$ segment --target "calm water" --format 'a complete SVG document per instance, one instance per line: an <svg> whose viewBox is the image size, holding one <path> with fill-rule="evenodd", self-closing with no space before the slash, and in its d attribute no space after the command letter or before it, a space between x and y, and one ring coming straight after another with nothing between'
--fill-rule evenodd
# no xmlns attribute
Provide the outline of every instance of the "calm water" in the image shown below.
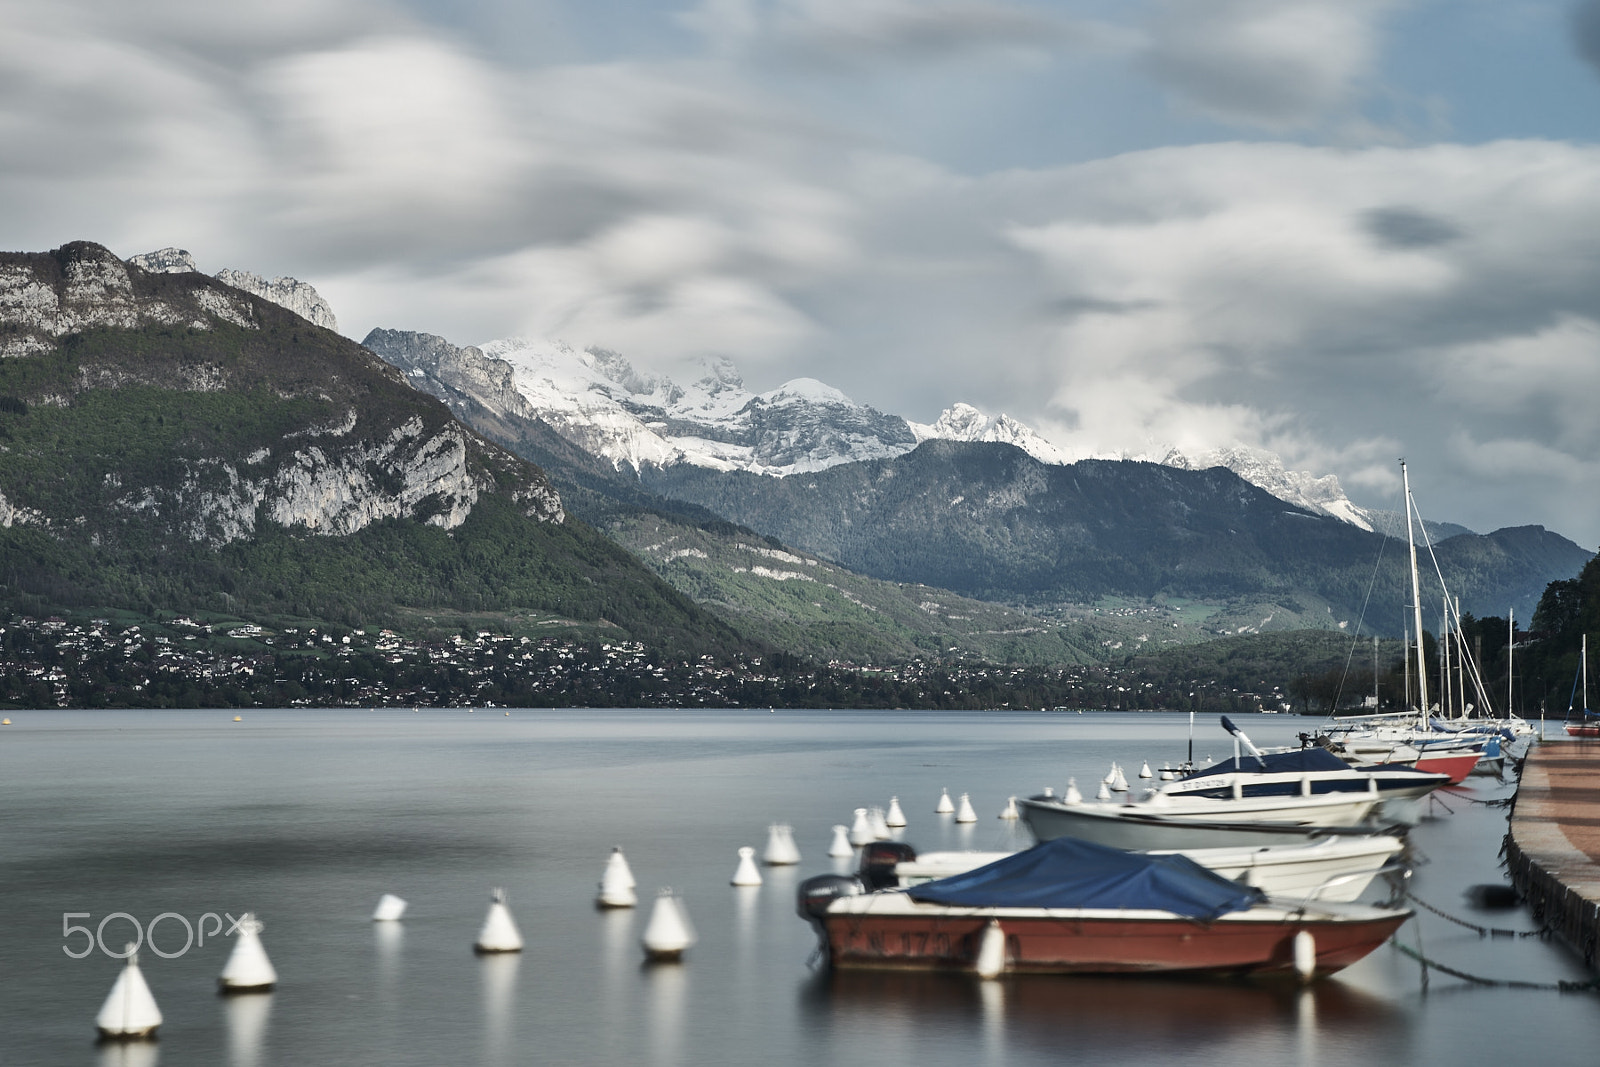
<svg viewBox="0 0 1600 1067"><path fill-rule="evenodd" d="M1116 758L1131 768L1184 756L1186 715L674 712L255 711L236 725L228 712L22 712L0 734L0 1063L53 1065L502 1064L1014 1064L1281 1063L1451 1065L1506 1062L1593 1064L1600 1055L1600 996L1476 988L1436 974L1424 993L1416 964L1388 947L1310 991L1220 982L1029 977L986 983L960 976L817 973L806 966L815 940L792 908L799 879L834 867L824 856L833 823L898 794L911 822L905 838L922 848L1020 846L1017 832L996 817L1008 795L1094 782ZM273 994L223 999L212 991L231 942L215 937L170 961L143 951L140 962L166 1018L156 1046L96 1048L92 1021L121 964L99 953L73 960L63 953L62 914L154 916L257 911L281 984ZM1496 881L1505 812L1481 803L1511 793L1490 779L1446 795L1412 834L1420 859L1412 890L1427 902L1486 926L1530 928L1523 911L1473 911L1462 890ZM597 913L590 902L611 845L624 846L642 893L670 884L682 895L701 939L684 965L644 967L638 941L648 911ZM1588 977L1561 948L1532 939L1489 940L1425 914L1401 934L1450 966L1491 977L1545 982ZM767 869L760 890L730 888L738 845L762 847L770 821L793 823L805 861L798 870ZM519 957L477 959L470 950L492 886L505 886L528 947ZM981 822L961 828L931 813L942 787L971 794ZM1268 716L1241 723L1259 743L1287 743L1305 721ZM388 890L412 903L401 926L368 921L377 897ZM1196 757L1232 751L1212 717L1201 717ZM182 925L164 920L156 941L168 953L183 946ZM104 933L113 950L131 938L128 923L113 918Z"/></svg>

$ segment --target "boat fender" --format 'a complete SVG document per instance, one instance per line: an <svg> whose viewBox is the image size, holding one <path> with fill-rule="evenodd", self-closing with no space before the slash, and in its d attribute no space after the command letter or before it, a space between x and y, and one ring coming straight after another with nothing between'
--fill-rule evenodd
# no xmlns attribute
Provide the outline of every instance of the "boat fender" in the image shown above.
<svg viewBox="0 0 1600 1067"><path fill-rule="evenodd" d="M1295 972L1302 981L1310 981L1315 975L1317 963L1316 945L1312 934L1305 930L1299 930L1293 938L1293 961Z"/></svg>
<svg viewBox="0 0 1600 1067"><path fill-rule="evenodd" d="M863 847L857 874L860 881L871 891L898 886L899 881L896 869L899 863L915 861L917 854L912 846L903 842L881 841L870 843Z"/></svg>
<svg viewBox="0 0 1600 1067"><path fill-rule="evenodd" d="M997 978L1004 972L1006 963L1006 950L1005 935L998 920L990 920L981 934L975 965L975 971L980 978L987 979Z"/></svg>

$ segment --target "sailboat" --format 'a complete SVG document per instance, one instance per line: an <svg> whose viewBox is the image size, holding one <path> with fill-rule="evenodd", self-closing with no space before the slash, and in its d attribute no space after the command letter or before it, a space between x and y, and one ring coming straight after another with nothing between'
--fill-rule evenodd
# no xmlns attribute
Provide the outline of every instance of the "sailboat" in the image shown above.
<svg viewBox="0 0 1600 1067"><path fill-rule="evenodd" d="M1583 737L1600 737L1600 716L1589 709L1587 694L1587 633L1582 636L1579 673L1582 687L1582 718L1576 722L1568 722L1564 728L1568 736ZM1570 718L1573 708L1573 701L1569 698L1568 714ZM1573 691L1578 692L1576 683Z"/></svg>
<svg viewBox="0 0 1600 1067"><path fill-rule="evenodd" d="M1417 638L1415 643L1418 702L1414 716L1399 719L1384 715L1350 717L1320 731L1315 741L1359 763L1401 763L1450 775L1453 782L1461 781L1487 754L1485 744L1496 739L1512 741L1518 732L1508 721L1472 722L1443 722L1432 716L1428 695L1428 670L1424 655L1423 624L1416 541L1412 521L1416 506L1410 492L1408 469L1403 459L1401 465L1410 567L1412 621ZM1465 669L1458 681L1463 720L1468 710L1465 691L1469 677L1485 707L1489 701L1480 676L1463 644L1454 650L1457 670ZM1459 628L1460 610L1447 594L1444 601L1447 632L1453 616ZM1448 663L1441 668L1441 680L1447 688L1451 677ZM1446 695L1438 710L1449 716L1450 697ZM1450 641L1448 632L1441 646L1448 656ZM1496 745L1492 755L1500 755Z"/></svg>

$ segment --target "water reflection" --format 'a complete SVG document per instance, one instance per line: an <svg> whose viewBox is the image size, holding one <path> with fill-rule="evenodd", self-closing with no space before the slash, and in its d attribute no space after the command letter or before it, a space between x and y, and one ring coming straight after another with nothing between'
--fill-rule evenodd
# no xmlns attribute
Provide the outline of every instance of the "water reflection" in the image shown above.
<svg viewBox="0 0 1600 1067"><path fill-rule="evenodd" d="M484 956L480 960L485 1018L485 1064L509 1064L519 1060L514 1055L514 1011L517 979L521 953L498 953Z"/></svg>
<svg viewBox="0 0 1600 1067"><path fill-rule="evenodd" d="M404 927L399 921L373 922L376 957L376 973L379 992L386 992L392 989L400 976L401 954L404 944Z"/></svg>
<svg viewBox="0 0 1600 1067"><path fill-rule="evenodd" d="M224 998L231 1067L257 1067L266 1060L263 1054L264 1039L273 996L271 992L234 995Z"/></svg>
<svg viewBox="0 0 1600 1067"><path fill-rule="evenodd" d="M1241 1063L1266 1062L1273 1055L1291 1058L1329 1039L1353 1038L1393 1050L1405 1047L1409 1024L1405 1015L1386 1001L1331 979L1303 989L1287 983L1257 983L1175 978L1015 975L987 983L969 974L889 971L832 971L824 969L803 986L802 1008L816 1027L848 1042L873 1031L941 1029L983 1034L980 1046L971 1050L987 1062L1003 1062L1007 1052L1045 1055L1069 1042L1079 1055L1123 1058L1137 1051L1155 1055L1181 1047L1213 1059L1226 1055ZM1298 1062L1314 1062L1306 1054Z"/></svg>
<svg viewBox="0 0 1600 1067"><path fill-rule="evenodd" d="M684 962L647 962L640 968L647 987L647 1006L649 1039L648 1062L664 1067L673 1067L683 1062L683 1031L686 999L688 991L688 972Z"/></svg>
<svg viewBox="0 0 1600 1067"><path fill-rule="evenodd" d="M159 1060L159 1046L153 1041L108 1041L100 1044L97 1067L157 1067Z"/></svg>

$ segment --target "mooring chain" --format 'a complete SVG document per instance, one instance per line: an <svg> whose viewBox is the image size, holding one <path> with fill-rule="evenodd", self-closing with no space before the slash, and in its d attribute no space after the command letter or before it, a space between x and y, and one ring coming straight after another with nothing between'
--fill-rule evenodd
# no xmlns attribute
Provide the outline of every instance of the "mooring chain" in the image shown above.
<svg viewBox="0 0 1600 1067"><path fill-rule="evenodd" d="M1449 967L1429 958L1399 941L1396 937L1391 937L1388 942L1402 953L1421 963L1425 969L1432 969L1459 979L1481 986L1543 991L1570 992L1591 992L1600 990L1600 978L1583 982L1563 981L1552 983L1541 983L1518 980L1506 980L1485 978Z"/></svg>
<svg viewBox="0 0 1600 1067"><path fill-rule="evenodd" d="M1404 895L1410 901L1441 918L1476 932L1481 936L1506 938L1547 937L1547 931L1543 929L1521 931L1480 926L1451 915L1425 902L1407 890Z"/></svg>

